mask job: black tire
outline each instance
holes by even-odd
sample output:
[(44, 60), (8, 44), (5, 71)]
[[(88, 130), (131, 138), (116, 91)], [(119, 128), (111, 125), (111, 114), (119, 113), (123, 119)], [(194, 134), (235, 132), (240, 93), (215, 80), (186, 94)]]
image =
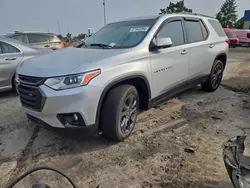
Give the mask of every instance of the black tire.
[(207, 91), (208, 92), (212, 92), (218, 89), (221, 83), (223, 75), (224, 70), (224, 66), (222, 62), (223, 61), (217, 60), (215, 60), (215, 61), (212, 68), (209, 78), (205, 83), (201, 84), (203, 90)]
[(134, 128), (138, 113), (139, 105), (139, 100), (138, 93), (135, 87), (131, 85), (123, 85), (115, 88), (108, 92), (107, 97), (106, 97), (102, 108), (100, 120), (100, 129), (103, 135), (108, 138), (117, 141), (123, 141), (130, 136)]
[(238, 46), (233, 46), (233, 48), (236, 48)]

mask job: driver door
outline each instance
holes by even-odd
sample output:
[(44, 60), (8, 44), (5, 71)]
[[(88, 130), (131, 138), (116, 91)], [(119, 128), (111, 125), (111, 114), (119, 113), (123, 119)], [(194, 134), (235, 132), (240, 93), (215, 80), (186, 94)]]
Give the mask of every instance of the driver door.
[(188, 75), (189, 63), (189, 54), (190, 50), (189, 48), (189, 44), (187, 44), (185, 35), (184, 31), (182, 18), (178, 17), (179, 18), (171, 18), (166, 20), (161, 26), (159, 31), (156, 35), (154, 39), (158, 38), (171, 38), (172, 42), (173, 43), (171, 47), (154, 50), (150, 52), (151, 65), (152, 69), (153, 87), (154, 92), (152, 97), (156, 97), (156, 101), (160, 102), (176, 91), (183, 88), (182, 85), (186, 85)]

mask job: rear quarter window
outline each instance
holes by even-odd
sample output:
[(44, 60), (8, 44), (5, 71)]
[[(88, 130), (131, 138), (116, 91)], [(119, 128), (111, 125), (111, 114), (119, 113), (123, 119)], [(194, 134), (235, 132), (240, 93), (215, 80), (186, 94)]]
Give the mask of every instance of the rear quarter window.
[(220, 21), (214, 20), (208, 20), (211, 25), (214, 29), (218, 35), (218, 36), (222, 37), (226, 37), (226, 35), (224, 31), (224, 30), (219, 22)]

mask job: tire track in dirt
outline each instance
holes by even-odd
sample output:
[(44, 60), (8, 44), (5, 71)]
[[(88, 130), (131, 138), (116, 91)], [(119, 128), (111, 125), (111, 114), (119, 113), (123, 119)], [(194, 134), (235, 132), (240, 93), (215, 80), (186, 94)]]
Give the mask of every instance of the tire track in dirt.
[(31, 149), (35, 140), (38, 136), (39, 131), (39, 127), (37, 126), (36, 126), (28, 142), (28, 143), (22, 152), (20, 156), (17, 160), (17, 164), (15, 169), (11, 174), (7, 184), (8, 184), (20, 174), (25, 167), (26, 166), (28, 166), (29, 162), (32, 161), (32, 156), (30, 155), (31, 153)]

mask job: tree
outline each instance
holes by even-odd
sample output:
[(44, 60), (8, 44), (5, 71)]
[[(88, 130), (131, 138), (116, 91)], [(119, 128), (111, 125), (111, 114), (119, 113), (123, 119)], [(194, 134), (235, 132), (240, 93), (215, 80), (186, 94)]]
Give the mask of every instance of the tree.
[(243, 17), (241, 18), (235, 22), (234, 27), (234, 28), (239, 29), (243, 29), (244, 25), (244, 18)]
[(159, 10), (161, 11), (160, 14), (164, 14), (168, 13), (168, 14), (172, 13), (187, 12), (192, 12), (192, 9), (188, 9), (184, 4), (184, 0), (180, 0), (182, 1), (179, 1), (175, 3), (170, 2), (167, 8), (161, 9)]
[(67, 33), (66, 37), (66, 41), (69, 42), (72, 40), (72, 34), (71, 33)]
[(236, 0), (225, 0), (225, 1), (221, 7), (220, 12), (216, 14), (216, 18), (220, 21), (221, 25), (225, 28), (233, 28), (234, 25), (237, 19), (237, 15), (236, 14), (237, 10), (236, 9), (237, 7)]
[(60, 34), (61, 35), (57, 35), (57, 36), (60, 40), (64, 40), (64, 37)]

